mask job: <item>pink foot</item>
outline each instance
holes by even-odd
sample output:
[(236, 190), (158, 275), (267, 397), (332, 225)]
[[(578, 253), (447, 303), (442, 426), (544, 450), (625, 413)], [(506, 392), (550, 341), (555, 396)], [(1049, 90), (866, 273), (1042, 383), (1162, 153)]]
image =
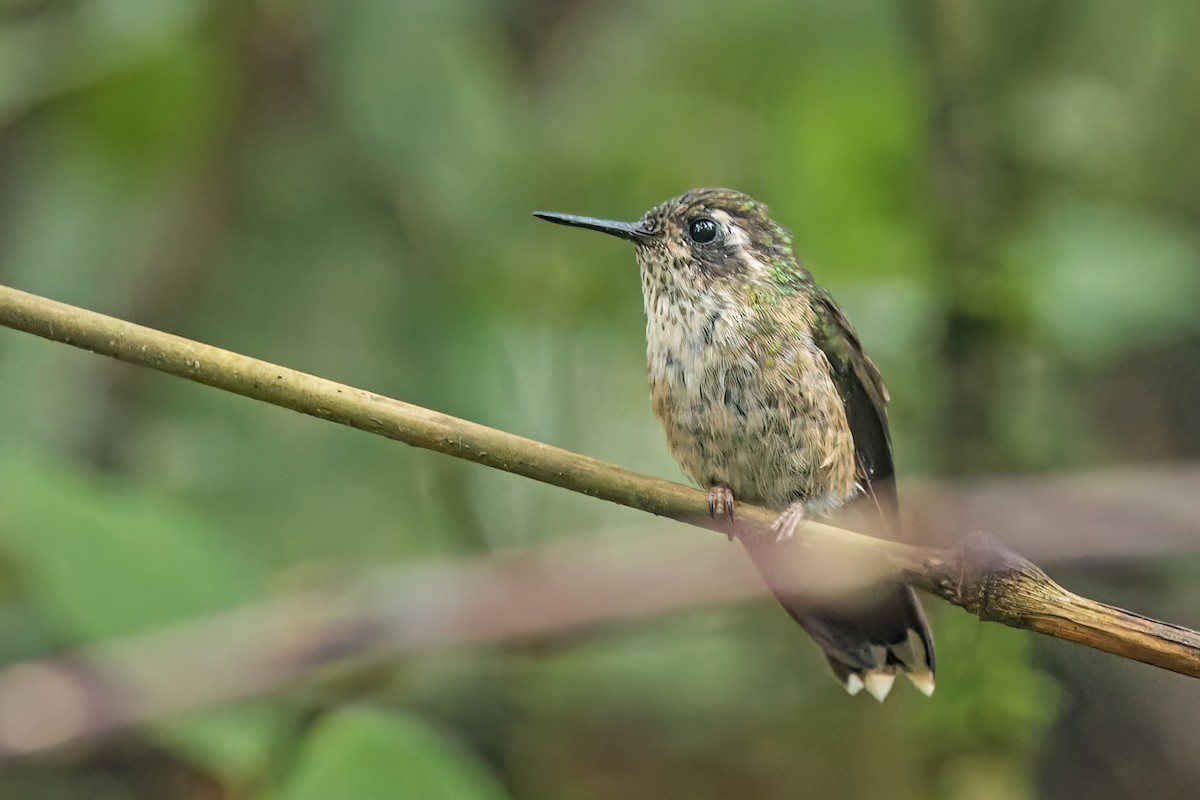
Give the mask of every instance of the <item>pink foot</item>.
[(778, 516), (769, 529), (774, 535), (777, 544), (794, 538), (796, 529), (806, 519), (806, 511), (803, 501), (794, 502)]
[(731, 542), (734, 537), (734, 529), (733, 524), (734, 518), (735, 502), (733, 493), (727, 486), (717, 485), (709, 489), (708, 497), (709, 513), (714, 519), (722, 517), (728, 522), (727, 535)]

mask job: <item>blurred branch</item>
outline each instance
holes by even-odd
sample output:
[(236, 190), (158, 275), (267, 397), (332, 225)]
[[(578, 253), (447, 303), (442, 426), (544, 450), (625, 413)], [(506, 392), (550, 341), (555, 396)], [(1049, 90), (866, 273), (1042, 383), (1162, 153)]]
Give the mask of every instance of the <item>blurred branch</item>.
[[(763, 594), (767, 590), (747, 559), (732, 559), (724, 543), (693, 537), (645, 533), (617, 540), (570, 540), (529, 553), (367, 573), (326, 588), (255, 604), (158, 632), (134, 636), (47, 660), (21, 663), (0, 671), (0, 759), (20, 757), (101, 736), (114, 730), (280, 689), (312, 678), (336, 665), (362, 663), (439, 647), (544, 637), (571, 629)], [(1052, 593), (1032, 601), (1053, 617), (1063, 602), (1075, 618), (1103, 619), (1113, 609), (1064, 593)], [(974, 539), (967, 547), (969, 564), (994, 558), (987, 540)], [(1142, 636), (1143, 619), (1117, 611), (1130, 635)], [(826, 577), (827, 589), (839, 580)]]
[(923, 532), (923, 543), (953, 541), (985, 520), (988, 531), (1009, 547), (1041, 563), (1123, 561), (1195, 553), (1200, 543), (1200, 465), (1196, 462), (1160, 462), (1059, 474), (1042, 473), (1013, 476), (993, 476), (945, 482), (901, 481), (906, 530)]
[(281, 689), (337, 664), (360, 663), (436, 647), (539, 637), (588, 624), (637, 617), (710, 602), (730, 601), (766, 591), (746, 559), (729, 559), (730, 550), (714, 541), (659, 534), (612, 542), (578, 539), (531, 553), (401, 569), (383, 569), (359, 575), (333, 586), (239, 608), (227, 613), (43, 661), (21, 663), (0, 671), (0, 758), (26, 755), (192, 710)]
[[(410, 444), (465, 459), (641, 510), (703, 527), (719, 529), (708, 516), (706, 493), (679, 484), (639, 474), (601, 461), (331, 381), (5, 287), (0, 287), (0, 324), (12, 328)], [(886, 573), (943, 598), (985, 620), (1036, 631), (1200, 678), (1200, 633), (1156, 621), (1072, 594), (1052, 581), (1042, 570), (989, 538), (976, 534), (949, 548), (923, 548), (883, 540), (809, 521), (791, 545), (774, 546), (757, 533), (775, 519), (771, 510), (741, 504), (738, 533), (748, 547), (776, 547), (774, 582), (815, 591), (841, 592)], [(453, 610), (480, 597), (482, 576), (462, 573), (444, 584), (426, 579), (397, 587), (386, 612), (371, 619), (368, 628), (386, 639), (414, 627), (430, 642), (446, 643), (511, 635), (502, 625), (479, 632), (480, 619)], [(18, 665), (2, 675), (11, 687), (15, 672), (28, 680), (61, 679), (70, 672), (45, 666)], [(580, 597), (578, 584), (554, 577), (556, 596), (542, 597), (534, 606), (558, 607)], [(503, 606), (510, 592), (528, 592), (512, 580), (489, 584), (492, 601)], [(542, 611), (532, 621), (550, 629), (565, 623)], [(350, 614), (352, 631), (365, 620)], [(268, 652), (257, 655), (282, 669)], [(510, 626), (525, 627), (521, 617), (509, 620)], [(621, 616), (619, 607), (604, 616)]]

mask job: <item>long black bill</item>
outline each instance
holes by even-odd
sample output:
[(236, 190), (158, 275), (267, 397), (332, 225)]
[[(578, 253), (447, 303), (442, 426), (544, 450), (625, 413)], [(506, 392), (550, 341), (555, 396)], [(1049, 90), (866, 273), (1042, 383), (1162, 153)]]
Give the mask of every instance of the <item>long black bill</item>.
[(595, 218), (538, 211), (534, 211), (533, 215), (541, 219), (566, 226), (579, 227), (602, 232), (627, 240), (634, 241), (647, 238), (650, 234), (640, 222), (624, 222), (605, 220)]

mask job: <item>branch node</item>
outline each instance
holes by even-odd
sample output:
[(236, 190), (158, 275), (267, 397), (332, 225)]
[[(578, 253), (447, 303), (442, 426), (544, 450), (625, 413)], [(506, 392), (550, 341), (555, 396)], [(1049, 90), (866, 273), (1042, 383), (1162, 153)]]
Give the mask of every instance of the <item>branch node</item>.
[(1055, 585), (1040, 568), (1002, 544), (994, 537), (984, 531), (974, 531), (963, 538), (958, 548), (958, 584), (956, 588), (957, 597), (962, 607), (986, 621), (1011, 622), (1021, 616), (1013, 611), (1013, 592), (1033, 586)]

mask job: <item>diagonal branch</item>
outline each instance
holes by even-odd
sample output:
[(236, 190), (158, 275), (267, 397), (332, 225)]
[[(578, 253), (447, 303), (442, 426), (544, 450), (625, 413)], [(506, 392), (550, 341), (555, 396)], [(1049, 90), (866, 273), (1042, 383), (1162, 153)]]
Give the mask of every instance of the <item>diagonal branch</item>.
[[(413, 445), (458, 457), (657, 515), (712, 529), (705, 493), (676, 483), (643, 475), (598, 460), (311, 375), (5, 287), (0, 287), (0, 324), (12, 328)], [(1147, 618), (1075, 595), (1052, 581), (1041, 569), (985, 536), (973, 535), (954, 548), (923, 548), (877, 539), (815, 522), (806, 522), (794, 545), (778, 548), (779, 569), (809, 590), (842, 591), (864, 575), (889, 574), (963, 608), (984, 620), (1036, 631), (1200, 678), (1200, 633)], [(775, 519), (772, 511), (743, 504), (739, 509), (741, 523), (748, 528), (765, 528)], [(754, 530), (742, 533), (753, 544)]]

